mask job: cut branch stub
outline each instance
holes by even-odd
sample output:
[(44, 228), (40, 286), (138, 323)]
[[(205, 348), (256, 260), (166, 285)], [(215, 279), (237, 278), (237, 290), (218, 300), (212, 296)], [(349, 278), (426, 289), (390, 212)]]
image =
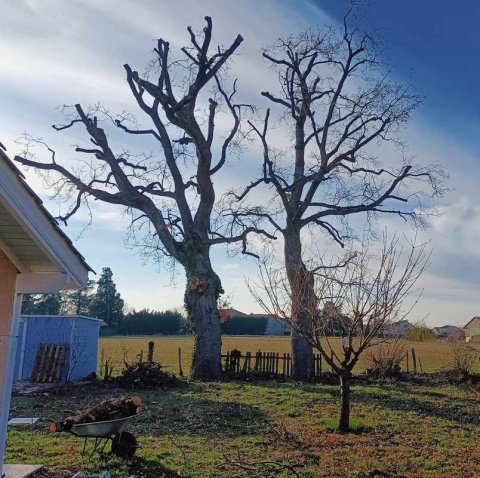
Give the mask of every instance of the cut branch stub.
[(192, 291), (196, 292), (199, 294), (204, 294), (207, 290), (209, 286), (209, 282), (210, 281), (199, 278), (198, 278), (191, 280), (188, 285), (189, 290)]

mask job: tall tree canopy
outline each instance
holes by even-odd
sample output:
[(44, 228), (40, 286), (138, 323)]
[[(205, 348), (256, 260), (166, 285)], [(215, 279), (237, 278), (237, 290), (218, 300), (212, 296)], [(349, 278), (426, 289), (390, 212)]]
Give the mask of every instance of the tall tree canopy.
[[(220, 374), (221, 337), (217, 300), (223, 291), (221, 283), (211, 264), (210, 250), (213, 245), (239, 242), (246, 253), (248, 233), (263, 233), (254, 224), (237, 231), (215, 215), (216, 193), (212, 179), (225, 167), (231, 147), (235, 144), (244, 105), (235, 102), (236, 81), (229, 92), (224, 86), (225, 66), (244, 39), (239, 34), (227, 48), (212, 48), (212, 19), (205, 16), (206, 25), (200, 35), (188, 26), (189, 42), (178, 57), (171, 57), (169, 42), (159, 39), (149, 77), (143, 77), (129, 65), (125, 65), (127, 83), (140, 110), (145, 114), (149, 126), (141, 127), (129, 114), (116, 117), (76, 105), (67, 124), (53, 127), (58, 131), (80, 126), (90, 138), (90, 146), (77, 146), (75, 151), (90, 158), (81, 169), (69, 168), (59, 163), (53, 151), (50, 161), (42, 162), (31, 156), (28, 147), (23, 156), (15, 159), (24, 165), (48, 172), (58, 173), (52, 184), (61, 192), (74, 198), (73, 207), (61, 218), (66, 221), (86, 202), (93, 199), (124, 207), (132, 215), (131, 228), (137, 238), (144, 232), (144, 250), (157, 257), (168, 256), (183, 266), (186, 276), (185, 307), (193, 323), (195, 337), (191, 375), (195, 378), (218, 378)], [(135, 155), (111, 141), (99, 116), (112, 120), (113, 126), (133, 137), (149, 138), (162, 153), (160, 157), (149, 155)], [(222, 111), (222, 131), (218, 134), (215, 123)]]
[[(280, 39), (262, 55), (278, 74), (279, 89), (261, 93), (273, 104), (273, 110), (268, 109), (262, 122), (249, 123), (263, 147), (262, 175), (246, 188), (235, 195), (241, 206), (233, 205), (236, 218), (256, 217), (265, 219), (283, 235), (285, 268), (292, 288), (299, 283), (310, 285), (292, 293), (292, 316), (299, 326), (292, 329), (293, 376), (298, 379), (308, 379), (310, 375), (312, 346), (299, 331), (310, 324), (311, 304), (316, 303), (314, 288), (314, 270), (309, 269), (305, 243), (305, 230), (321, 230), (343, 247), (349, 236), (346, 218), (363, 213), (369, 218), (379, 214), (392, 214), (418, 221), (422, 220), (422, 196), (425, 192), (431, 199), (442, 192), (438, 169), (433, 166), (420, 166), (404, 161), (398, 149), (394, 162), (385, 158), (385, 148), (392, 143), (399, 145), (397, 131), (407, 122), (420, 101), (408, 85), (399, 84), (379, 64), (376, 57), (376, 44), (373, 37), (350, 26), (347, 14), (341, 32), (334, 28), (326, 28)], [(289, 130), (293, 143), (280, 151), (270, 132), (275, 114), (282, 120), (281, 125)], [(246, 204), (253, 190), (266, 185), (273, 193), (271, 202), (263, 195), (263, 206)]]

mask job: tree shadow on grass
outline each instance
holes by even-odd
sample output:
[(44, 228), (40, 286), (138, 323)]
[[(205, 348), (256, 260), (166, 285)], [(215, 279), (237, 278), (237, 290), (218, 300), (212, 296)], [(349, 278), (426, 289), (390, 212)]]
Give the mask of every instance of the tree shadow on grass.
[[(412, 387), (401, 382), (389, 383), (367, 383), (354, 381), (352, 385), (352, 404), (379, 405), (383, 408), (396, 412), (412, 412), (418, 414), (442, 419), (461, 424), (480, 425), (480, 416), (478, 412), (478, 403), (475, 399), (452, 397), (447, 391), (438, 390), (437, 384), (431, 386), (431, 391), (428, 385), (423, 384), (422, 388)], [(307, 392), (313, 396), (319, 393), (322, 397), (322, 401), (330, 402), (340, 400), (339, 387), (334, 385), (286, 383), (274, 385), (278, 388), (285, 388), (290, 389), (295, 393)], [(269, 383), (259, 384), (268, 387)], [(327, 395), (330, 399), (324, 400)], [(360, 434), (365, 430), (359, 430)]]
[(208, 399), (188, 393), (171, 392), (166, 394), (159, 393), (144, 400), (141, 413), (132, 423), (130, 428), (134, 433), (158, 436), (162, 435), (191, 436), (200, 436), (222, 438), (228, 438), (265, 433), (270, 428), (268, 415), (257, 407), (240, 403)]
[(480, 424), (480, 418), (478, 412), (478, 404), (473, 399), (461, 399), (457, 398), (453, 399), (448, 395), (437, 391), (433, 391), (413, 389), (407, 386), (400, 384), (385, 389), (380, 393), (376, 390), (365, 387), (352, 389), (352, 403), (377, 404), (396, 412), (411, 412), (421, 415), (438, 418), (462, 424), (469, 424), (476, 425)]

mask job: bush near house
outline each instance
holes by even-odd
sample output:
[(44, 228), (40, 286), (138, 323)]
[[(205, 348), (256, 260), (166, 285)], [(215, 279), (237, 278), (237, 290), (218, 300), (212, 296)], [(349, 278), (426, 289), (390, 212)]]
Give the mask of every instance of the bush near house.
[(415, 342), (424, 342), (433, 341), (437, 338), (434, 332), (430, 329), (426, 327), (415, 327), (405, 331), (404, 338), (405, 340)]

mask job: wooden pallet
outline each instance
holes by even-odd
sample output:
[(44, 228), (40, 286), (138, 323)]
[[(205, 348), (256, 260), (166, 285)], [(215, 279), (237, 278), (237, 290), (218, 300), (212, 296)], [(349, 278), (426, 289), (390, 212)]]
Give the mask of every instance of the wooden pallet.
[(69, 345), (65, 344), (39, 344), (37, 351), (31, 377), (31, 382), (44, 383), (51, 383), (58, 382), (64, 379), (65, 375), (65, 368), (68, 361), (69, 351)]

